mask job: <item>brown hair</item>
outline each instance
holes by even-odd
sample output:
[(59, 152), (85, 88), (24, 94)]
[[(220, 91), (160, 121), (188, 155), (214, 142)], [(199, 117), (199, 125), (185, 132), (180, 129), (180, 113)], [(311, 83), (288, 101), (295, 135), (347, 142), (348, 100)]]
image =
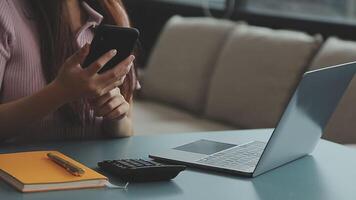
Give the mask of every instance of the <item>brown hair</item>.
[[(58, 70), (69, 56), (70, 56), (76, 51), (76, 47), (74, 39), (74, 34), (71, 29), (68, 14), (63, 0), (52, 0), (48, 1), (38, 0), (29, 0), (36, 21), (38, 25), (39, 36), (41, 37), (41, 55), (43, 72), (47, 82), (49, 83), (54, 80), (57, 74)], [(79, 0), (84, 1), (104, 16), (103, 23), (121, 26), (131, 26), (123, 4), (120, 0)], [(132, 99), (133, 93), (136, 87), (136, 76), (135, 69), (132, 68), (121, 87), (120, 87), (122, 94), (129, 103)], [(78, 117), (82, 121), (84, 120), (78, 112), (82, 112), (83, 110), (78, 109), (79, 105), (66, 105), (59, 109), (59, 111), (72, 121), (77, 121)], [(117, 2), (120, 6), (115, 5)]]

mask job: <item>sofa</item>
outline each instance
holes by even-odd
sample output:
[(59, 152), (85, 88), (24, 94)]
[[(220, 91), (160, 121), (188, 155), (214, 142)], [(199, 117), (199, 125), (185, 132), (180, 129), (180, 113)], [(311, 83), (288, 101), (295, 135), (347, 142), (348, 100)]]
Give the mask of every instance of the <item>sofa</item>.
[[(134, 130), (136, 135), (181, 133), (192, 132), (269, 128), (275, 127), (282, 113), (302, 75), (307, 71), (356, 60), (356, 42), (343, 40), (336, 37), (324, 38), (320, 35), (311, 35), (301, 32), (289, 30), (274, 30), (269, 28), (253, 26), (243, 22), (235, 22), (226, 20), (209, 18), (186, 18), (174, 15), (166, 24), (151, 54), (147, 65), (141, 72), (142, 89), (137, 96), (133, 111)], [(353, 81), (331, 119), (323, 135), (325, 139), (344, 144), (356, 144), (356, 82)]]

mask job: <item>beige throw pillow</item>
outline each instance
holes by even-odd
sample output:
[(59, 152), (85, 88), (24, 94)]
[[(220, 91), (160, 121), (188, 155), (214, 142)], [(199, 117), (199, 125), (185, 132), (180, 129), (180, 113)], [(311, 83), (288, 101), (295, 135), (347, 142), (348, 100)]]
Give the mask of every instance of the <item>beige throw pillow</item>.
[(258, 27), (246, 25), (241, 25), (234, 30), (226, 44), (218, 61), (212, 81), (206, 109), (206, 114), (211, 118), (225, 121), (234, 124), (243, 128), (270, 128), (275, 126), (289, 99), (298, 81), (308, 65), (312, 57), (319, 48), (321, 41), (321, 37), (313, 37), (301, 32), (282, 30), (274, 30), (267, 28)]
[(343, 63), (356, 61), (356, 42), (354, 41), (348, 41), (339, 39), (335, 37), (331, 37), (327, 39), (327, 40), (323, 45), (322, 47), (311, 63), (311, 66), (309, 70), (319, 69), (325, 67), (341, 64)]
[[(356, 81), (354, 78), (349, 87), (330, 120), (323, 136), (325, 138), (336, 142), (343, 143), (356, 143)], [(350, 41), (341, 40), (337, 38), (332, 37), (327, 40), (318, 54), (313, 61), (310, 69), (317, 69), (334, 65), (350, 62), (356, 61), (356, 42)]]
[(206, 98), (205, 95), (208, 89), (208, 85), (214, 65), (224, 43), (230, 31), (234, 28), (236, 24), (230, 21), (207, 18), (184, 18), (176, 16), (171, 19), (165, 27), (154, 49), (149, 61), (147, 68), (144, 73), (143, 88), (143, 96), (150, 99), (157, 100), (168, 103), (196, 112), (201, 112), (204, 106)]

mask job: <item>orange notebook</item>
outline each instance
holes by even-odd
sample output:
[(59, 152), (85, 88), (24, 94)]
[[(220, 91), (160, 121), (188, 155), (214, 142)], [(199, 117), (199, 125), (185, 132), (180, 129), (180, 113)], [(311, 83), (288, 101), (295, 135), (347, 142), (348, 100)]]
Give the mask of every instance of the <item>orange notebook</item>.
[[(37, 151), (35, 152), (12, 153), (8, 154), (0, 154), (0, 178), (1, 178), (22, 192), (36, 192), (53, 190), (76, 189), (83, 188), (104, 187), (108, 182), (108, 178), (91, 169), (56, 151)], [(85, 174), (83, 176), (79, 177), (73, 175), (47, 157), (47, 153), (52, 153), (68, 161), (85, 170)]]

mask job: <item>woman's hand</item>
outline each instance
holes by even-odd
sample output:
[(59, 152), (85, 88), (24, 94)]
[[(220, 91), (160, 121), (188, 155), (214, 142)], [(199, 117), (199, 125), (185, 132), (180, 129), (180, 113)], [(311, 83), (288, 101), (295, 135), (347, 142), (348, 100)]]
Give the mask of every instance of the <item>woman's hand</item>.
[(102, 117), (105, 119), (110, 120), (121, 119), (127, 116), (130, 110), (130, 105), (125, 99), (121, 93), (119, 88), (117, 87), (106, 94), (93, 100), (92, 102), (92, 106), (94, 110), (95, 115), (98, 117)]
[(129, 56), (127, 59), (120, 63), (112, 69), (105, 72), (101, 74), (97, 74), (104, 65), (108, 62), (117, 54), (116, 50), (112, 50), (108, 52), (102, 56), (96, 61), (84, 69), (81, 66), (89, 52), (89, 45), (87, 44), (76, 53), (67, 60), (60, 70), (57, 77), (53, 82), (57, 86), (62, 90), (66, 97), (66, 102), (74, 101), (81, 98), (85, 98), (100, 97), (121, 85), (126, 75), (130, 70), (133, 64), (134, 56)]

